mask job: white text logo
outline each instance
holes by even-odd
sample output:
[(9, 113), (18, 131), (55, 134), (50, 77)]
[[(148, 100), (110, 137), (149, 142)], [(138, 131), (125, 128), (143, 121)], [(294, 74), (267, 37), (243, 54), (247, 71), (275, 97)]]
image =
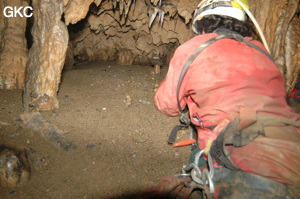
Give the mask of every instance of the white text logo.
[[(33, 8), (30, 6), (23, 7), (23, 6), (17, 8), (17, 7), (6, 6), (3, 11), (4, 16), (9, 18), (12, 17), (18, 17), (16, 16), (23, 17), (31, 17), (33, 15), (32, 10), (33, 12)], [(31, 14), (27, 14), (30, 12), (28, 10), (32, 11), (29, 13)]]

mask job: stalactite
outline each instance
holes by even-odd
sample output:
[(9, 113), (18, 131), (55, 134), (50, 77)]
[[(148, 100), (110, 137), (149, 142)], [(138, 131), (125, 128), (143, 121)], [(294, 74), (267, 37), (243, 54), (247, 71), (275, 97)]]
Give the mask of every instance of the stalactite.
[(134, 10), (135, 0), (112, 0), (112, 2), (114, 9), (117, 9), (118, 4), (119, 6), (119, 15), (122, 16), (123, 14), (126, 19), (131, 5)]
[(158, 21), (160, 25), (161, 26), (162, 26), (164, 19), (165, 11), (157, 7), (154, 7), (154, 12), (150, 15), (149, 24), (149, 29), (152, 25), (152, 24), (158, 14)]

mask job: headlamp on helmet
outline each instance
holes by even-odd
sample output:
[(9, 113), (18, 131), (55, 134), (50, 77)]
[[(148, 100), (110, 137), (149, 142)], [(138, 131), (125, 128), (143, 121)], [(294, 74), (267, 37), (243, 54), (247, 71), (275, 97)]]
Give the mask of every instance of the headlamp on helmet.
[[(194, 14), (193, 27), (193, 31), (198, 34), (199, 34), (195, 27), (195, 25), (196, 21), (201, 20), (204, 16), (211, 15), (219, 15), (228, 16), (236, 19), (241, 21), (245, 21), (246, 19), (246, 14), (245, 12), (239, 4), (233, 0), (204, 0), (199, 3), (199, 4), (196, 9)], [(244, 5), (249, 9), (249, 5), (248, 0), (241, 0)]]

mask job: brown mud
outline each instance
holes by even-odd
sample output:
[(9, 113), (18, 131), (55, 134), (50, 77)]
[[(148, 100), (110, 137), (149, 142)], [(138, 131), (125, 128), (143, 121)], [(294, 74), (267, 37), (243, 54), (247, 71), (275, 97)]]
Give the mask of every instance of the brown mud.
[[(169, 118), (154, 108), (153, 100), (155, 89), (163, 79), (167, 71), (167, 67), (162, 67), (161, 74), (153, 74), (154, 67), (137, 65), (127, 66), (121, 66), (111, 62), (95, 62), (77, 64), (75, 69), (64, 71), (58, 95), (58, 99), (60, 103), (60, 108), (52, 112), (41, 112), (42, 118), (50, 124), (55, 126), (66, 140), (78, 147), (73, 150), (65, 150), (52, 143), (40, 132), (20, 127), (20, 115), (22, 111), (22, 90), (0, 90), (0, 143), (20, 149), (26, 149), (31, 166), (31, 177), (29, 181), (14, 188), (8, 189), (0, 188), (0, 198), (12, 199), (17, 198), (28, 199), (41, 198), (66, 199), (134, 198), (144, 189), (157, 184), (160, 177), (168, 175), (180, 174), (182, 165), (188, 163), (190, 147), (174, 148), (167, 144), (167, 138), (173, 126), (179, 124), (178, 117)], [(179, 134), (180, 139), (188, 139), (187, 131)]]

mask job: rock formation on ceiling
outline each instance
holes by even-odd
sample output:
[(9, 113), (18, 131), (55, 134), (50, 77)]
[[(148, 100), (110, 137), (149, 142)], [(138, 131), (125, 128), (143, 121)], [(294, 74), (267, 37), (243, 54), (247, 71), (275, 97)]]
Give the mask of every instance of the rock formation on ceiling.
[[(143, 63), (149, 63), (153, 57), (158, 57), (163, 58), (167, 56), (170, 48), (178, 43), (182, 43), (192, 36), (193, 34), (190, 28), (190, 24), (185, 25), (190, 21), (192, 10), (189, 15), (185, 14), (186, 20), (178, 15), (177, 6), (182, 7), (178, 1), (171, 1), (163, 0), (160, 6), (157, 1), (153, 1), (153, 5), (150, 1), (137, 1), (130, 6), (129, 2), (124, 1), (127, 12), (123, 12), (123, 7), (120, 0), (115, 6), (113, 1), (103, 1), (99, 6), (91, 5), (91, 8), (86, 18), (87, 22), (86, 26), (82, 31), (75, 35), (72, 41), (74, 46), (74, 56), (78, 56), (85, 59), (94, 60), (111, 60), (119, 57), (119, 63), (128, 65), (134, 62)], [(157, 12), (162, 13), (154, 16), (152, 24), (150, 20), (151, 16)], [(122, 59), (125, 50), (127, 51), (126, 56), (131, 59)], [(69, 17), (66, 15), (66, 23), (69, 24)], [(150, 22), (152, 26), (149, 28)], [(126, 60), (126, 62), (121, 61)]]
[[(26, 76), (26, 83), (24, 91), (24, 106), (34, 110), (50, 110), (58, 107), (56, 95), (64, 62), (67, 56), (66, 64), (73, 65), (72, 57), (76, 56), (82, 59), (92, 60), (118, 60), (119, 64), (126, 65), (134, 62), (150, 64), (158, 59), (168, 61), (177, 46), (192, 37), (191, 24), (192, 15), (198, 1), (184, 0), (58, 0), (51, 1), (42, 0), (32, 0), (34, 15), (34, 24), (32, 31), (34, 42), (29, 54), (29, 59)], [(268, 43), (271, 48), (271, 52), (285, 77), (287, 92), (292, 91), (300, 69), (299, 61), (300, 53), (300, 37), (299, 0), (251, 0), (251, 10), (256, 17), (266, 35)], [(24, 77), (28, 56), (25, 39), (26, 20), (22, 18), (0, 18), (0, 38), (1, 42), (0, 53), (0, 88), (14, 89), (24, 87)], [(28, 5), (28, 1), (23, 0), (5, 0), (0, 2), (1, 9), (13, 2), (20, 2), (15, 5)], [(74, 29), (79, 24), (84, 24), (80, 31)], [(70, 33), (70, 41), (68, 42), (67, 25)], [(14, 52), (13, 60), (8, 55)], [(61, 20), (63, 17), (64, 24)]]

